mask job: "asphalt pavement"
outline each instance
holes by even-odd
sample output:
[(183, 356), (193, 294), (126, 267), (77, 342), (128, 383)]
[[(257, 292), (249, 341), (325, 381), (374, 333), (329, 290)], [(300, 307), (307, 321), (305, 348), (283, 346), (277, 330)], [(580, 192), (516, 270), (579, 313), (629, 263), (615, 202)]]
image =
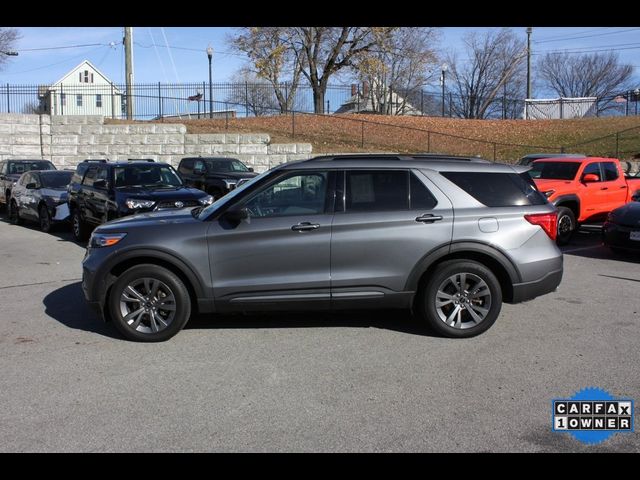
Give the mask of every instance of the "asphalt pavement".
[(568, 397), (584, 387), (601, 387), (615, 396), (640, 400), (640, 258), (616, 257), (599, 244), (598, 232), (581, 232), (565, 250), (565, 276), (558, 291), (520, 305), (505, 305), (497, 322), (489, 331), (474, 339), (456, 340), (435, 337), (406, 312), (383, 311), (342, 314), (285, 314), (198, 317), (168, 343), (142, 344), (125, 341), (110, 324), (101, 323), (85, 306), (80, 285), (83, 247), (73, 242), (69, 232), (40, 233), (35, 227), (10, 226), (3, 215), (0, 221), (0, 452), (175, 452), (208, 451), (431, 452), (545, 452), (640, 451), (639, 433), (616, 434), (600, 445), (584, 445), (569, 435), (551, 432), (551, 399)]

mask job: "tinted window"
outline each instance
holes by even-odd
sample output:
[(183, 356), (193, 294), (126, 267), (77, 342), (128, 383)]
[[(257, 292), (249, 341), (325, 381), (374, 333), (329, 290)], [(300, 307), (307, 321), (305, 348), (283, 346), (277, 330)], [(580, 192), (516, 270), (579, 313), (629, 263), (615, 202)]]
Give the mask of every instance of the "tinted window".
[(85, 163), (82, 163), (77, 166), (75, 173), (74, 173), (71, 181), (74, 183), (80, 183), (85, 173), (89, 167), (89, 164)]
[(133, 164), (115, 168), (115, 187), (132, 186), (150, 186), (154, 187), (169, 186), (182, 186), (182, 182), (176, 171), (171, 167), (167, 165), (163, 165), (145, 163)]
[(292, 175), (278, 181), (255, 195), (245, 205), (250, 212), (251, 217), (269, 217), (299, 215), (310, 215), (324, 213), (327, 202), (328, 172), (310, 172)]
[(422, 182), (415, 174), (411, 173), (410, 176), (410, 197), (411, 209), (418, 210), (429, 210), (435, 207), (437, 203), (436, 199)]
[(489, 207), (500, 207), (534, 205), (541, 205), (547, 203), (546, 199), (536, 188), (530, 176), (526, 173), (521, 174), (511, 173), (460, 172), (441, 172), (442, 175), (480, 202)]
[(35, 170), (55, 170), (55, 168), (51, 162), (47, 161), (36, 161), (20, 162), (8, 162), (8, 174), (20, 174), (28, 171)]
[(216, 172), (245, 172), (249, 171), (247, 167), (242, 163), (240, 161), (231, 159), (225, 160), (210, 160), (207, 162), (211, 171)]
[(82, 183), (84, 185), (88, 186), (92, 186), (96, 178), (97, 171), (97, 167), (91, 167), (87, 172)]
[(6, 174), (7, 172), (7, 166), (6, 162), (4, 162), (0, 164), (0, 174)]
[(572, 180), (574, 179), (580, 167), (580, 163), (576, 162), (536, 162), (532, 164), (532, 168), (528, 173), (532, 178), (549, 179)]
[(191, 173), (192, 169), (193, 169), (194, 161), (193, 159), (186, 159), (182, 160), (179, 166), (179, 171), (180, 173), (184, 173), (186, 174)]
[(57, 171), (55, 172), (49, 172), (40, 174), (40, 177), (43, 187), (48, 188), (65, 188), (69, 184), (73, 174), (73, 172), (69, 171)]
[(597, 181), (601, 181), (600, 163), (592, 163), (588, 165), (587, 165), (582, 173), (582, 177), (583, 176), (587, 174), (593, 174), (597, 175), (599, 180)]
[(346, 212), (354, 212), (404, 210), (408, 210), (408, 183), (408, 171), (348, 171), (346, 175)]
[(612, 181), (618, 179), (619, 173), (615, 163), (611, 162), (603, 162), (601, 163), (604, 174), (604, 181)]
[(200, 160), (195, 160), (194, 165), (194, 172), (202, 172), (206, 170), (204, 161)]
[(19, 185), (25, 185), (31, 182), (31, 174), (26, 174), (21, 176), (18, 182)]

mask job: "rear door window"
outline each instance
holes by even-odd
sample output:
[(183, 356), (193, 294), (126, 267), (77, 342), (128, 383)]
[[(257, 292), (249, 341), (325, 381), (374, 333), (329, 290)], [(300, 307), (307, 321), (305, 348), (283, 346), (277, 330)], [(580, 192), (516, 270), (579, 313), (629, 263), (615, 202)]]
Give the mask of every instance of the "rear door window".
[(414, 173), (410, 173), (410, 202), (412, 210), (431, 210), (437, 205), (437, 201), (433, 195)]
[(548, 203), (546, 199), (537, 189), (532, 179), (526, 172), (521, 174), (513, 173), (469, 172), (441, 172), (442, 175), (484, 205), (491, 207), (502, 207), (536, 205), (541, 205)]
[(612, 162), (602, 162), (601, 164), (604, 175), (604, 181), (613, 181), (618, 179), (619, 173), (616, 164)]
[(179, 173), (185, 174), (189, 174), (191, 173), (193, 169), (194, 161), (193, 159), (185, 159), (180, 163), (179, 168)]
[(593, 174), (597, 175), (599, 180), (597, 181), (602, 181), (602, 177), (600, 169), (600, 164), (596, 162), (595, 162), (586, 166), (583, 172), (582, 171), (582, 176), (586, 175), (587, 174)]
[(408, 171), (394, 171), (390, 170), (370, 171), (346, 171), (346, 212), (365, 212), (382, 211), (409, 210), (409, 186)]

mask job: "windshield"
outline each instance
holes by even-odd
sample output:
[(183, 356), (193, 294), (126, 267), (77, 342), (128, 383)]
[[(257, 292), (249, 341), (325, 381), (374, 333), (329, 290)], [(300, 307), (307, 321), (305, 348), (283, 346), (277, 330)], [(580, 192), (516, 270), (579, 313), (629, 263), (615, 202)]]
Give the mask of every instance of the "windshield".
[(240, 194), (247, 188), (264, 178), (269, 173), (273, 170), (268, 170), (253, 178), (234, 190), (233, 190), (202, 210), (198, 215), (198, 219), (204, 220), (221, 206), (229, 201), (233, 199)]
[(66, 188), (70, 182), (72, 177), (74, 173), (73, 171), (57, 171), (53, 172), (41, 173), (40, 177), (43, 188), (59, 189)]
[(35, 161), (19, 162), (8, 162), (8, 174), (21, 174), (28, 171), (37, 170), (56, 170), (55, 166), (51, 162), (47, 161), (43, 161), (33, 160)]
[(212, 160), (208, 162), (209, 165), (212, 172), (249, 172), (248, 168), (244, 164), (237, 160), (230, 159), (228, 160)]
[(579, 162), (547, 162), (540, 161), (532, 163), (532, 169), (528, 172), (532, 179), (547, 179), (570, 180), (574, 179), (581, 165)]
[(145, 164), (133, 164), (115, 168), (115, 187), (138, 186), (150, 186), (155, 187), (162, 186), (179, 187), (183, 186), (182, 181), (173, 168), (167, 165), (162, 165), (143, 163)]

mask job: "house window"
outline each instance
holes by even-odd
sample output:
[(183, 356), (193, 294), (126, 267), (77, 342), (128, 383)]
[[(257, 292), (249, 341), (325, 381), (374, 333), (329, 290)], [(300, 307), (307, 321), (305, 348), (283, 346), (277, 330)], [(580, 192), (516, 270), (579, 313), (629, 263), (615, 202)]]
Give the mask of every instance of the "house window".
[(61, 104), (62, 106), (66, 106), (66, 95), (65, 93), (61, 93)]
[(90, 75), (90, 83), (94, 83), (94, 75), (92, 72)]
[(96, 106), (97, 108), (101, 108), (102, 106), (102, 96), (101, 94), (97, 94), (96, 97)]
[(84, 83), (89, 83), (89, 74), (88, 70), (85, 70), (84, 73)]
[(77, 105), (78, 107), (82, 107), (82, 95), (80, 94), (79, 93), (76, 97)]
[(83, 77), (82, 72), (79, 72), (79, 82), (82, 83), (82, 79)]

